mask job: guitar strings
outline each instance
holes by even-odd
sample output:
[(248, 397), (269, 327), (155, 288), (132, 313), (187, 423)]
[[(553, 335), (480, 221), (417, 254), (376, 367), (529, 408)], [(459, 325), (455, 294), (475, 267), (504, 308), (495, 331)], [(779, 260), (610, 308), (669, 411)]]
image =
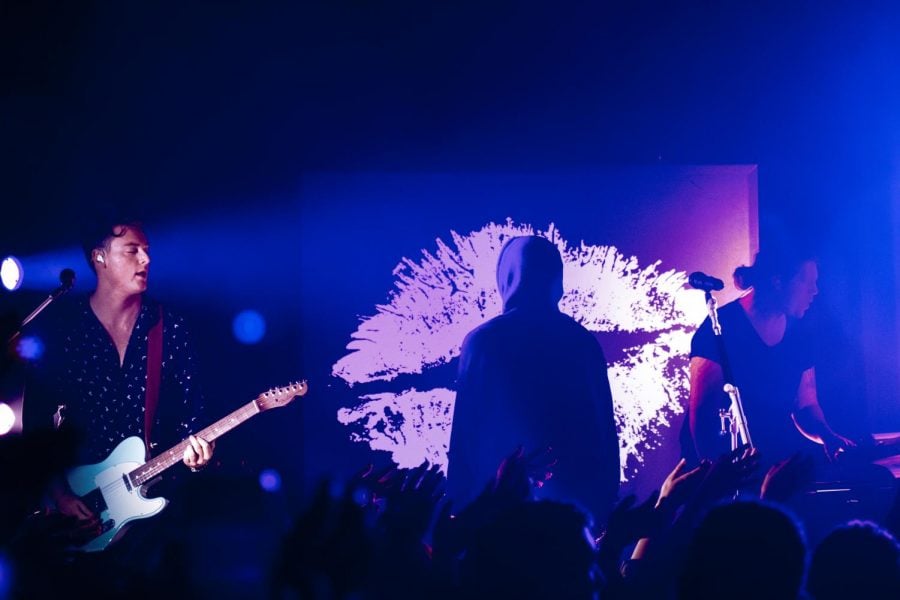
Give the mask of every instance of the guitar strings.
[[(169, 451), (140, 466), (127, 474), (129, 482), (135, 487), (139, 487), (178, 462), (189, 444), (188, 440), (183, 440)], [(213, 434), (212, 440), (226, 433), (250, 417), (254, 416), (262, 411), (257, 403), (256, 399), (219, 421), (195, 435)], [(120, 489), (128, 492), (122, 481), (116, 480), (100, 488), (104, 496)], [(146, 468), (148, 464), (152, 466)]]
[[(135, 485), (141, 485), (167, 469), (178, 462), (189, 444), (188, 440), (184, 440), (167, 452), (156, 457), (129, 474), (132, 481)], [(242, 407), (218, 422), (195, 434), (202, 437), (208, 433), (214, 434), (212, 439), (216, 439), (234, 428), (248, 418), (261, 412), (255, 400)], [(141, 471), (147, 464), (152, 465), (145, 470)], [(142, 472), (135, 474), (135, 471)]]

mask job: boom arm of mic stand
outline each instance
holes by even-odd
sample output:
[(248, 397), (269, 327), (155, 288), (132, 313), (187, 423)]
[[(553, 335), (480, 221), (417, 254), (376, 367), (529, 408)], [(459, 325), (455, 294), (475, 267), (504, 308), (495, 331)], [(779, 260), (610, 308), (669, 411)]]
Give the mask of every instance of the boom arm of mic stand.
[(48, 295), (22, 322), (15, 333), (7, 340), (7, 346), (11, 345), (21, 336), (22, 330), (56, 299), (67, 292), (72, 287), (71, 283), (64, 283)]

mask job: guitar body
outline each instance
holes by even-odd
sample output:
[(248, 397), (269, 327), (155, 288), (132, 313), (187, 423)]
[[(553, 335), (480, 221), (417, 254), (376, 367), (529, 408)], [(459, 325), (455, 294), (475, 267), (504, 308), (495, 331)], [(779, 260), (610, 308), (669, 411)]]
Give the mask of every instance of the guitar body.
[[(146, 453), (143, 440), (137, 436), (124, 439), (103, 462), (74, 468), (66, 476), (71, 489), (100, 518), (102, 533), (77, 549), (86, 552), (101, 551), (123, 535), (129, 523), (156, 515), (164, 509), (168, 502), (165, 498), (146, 498), (142, 493), (142, 487), (149, 484), (168, 468), (180, 463), (190, 442), (185, 440), (145, 461)], [(194, 435), (211, 443), (228, 431), (263, 411), (288, 405), (294, 398), (304, 395), (308, 388), (306, 382), (302, 381), (266, 391), (250, 402)]]
[(124, 439), (103, 462), (75, 468), (67, 474), (67, 480), (73, 492), (84, 499), (89, 507), (96, 510), (101, 522), (102, 534), (77, 549), (88, 552), (99, 551), (104, 549), (124, 533), (124, 528), (133, 521), (154, 516), (163, 510), (167, 504), (167, 500), (163, 498), (146, 498), (141, 494), (142, 486), (133, 486), (128, 474), (144, 464), (145, 448), (143, 441), (137, 436)]

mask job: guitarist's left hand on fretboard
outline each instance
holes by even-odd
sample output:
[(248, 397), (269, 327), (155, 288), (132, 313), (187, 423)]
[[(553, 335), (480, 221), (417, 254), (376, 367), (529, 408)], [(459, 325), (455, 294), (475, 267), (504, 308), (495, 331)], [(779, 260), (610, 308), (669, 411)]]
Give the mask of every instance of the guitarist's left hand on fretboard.
[(198, 471), (207, 465), (212, 458), (215, 446), (215, 441), (208, 442), (202, 438), (192, 435), (188, 439), (189, 443), (184, 452), (183, 463), (193, 471)]

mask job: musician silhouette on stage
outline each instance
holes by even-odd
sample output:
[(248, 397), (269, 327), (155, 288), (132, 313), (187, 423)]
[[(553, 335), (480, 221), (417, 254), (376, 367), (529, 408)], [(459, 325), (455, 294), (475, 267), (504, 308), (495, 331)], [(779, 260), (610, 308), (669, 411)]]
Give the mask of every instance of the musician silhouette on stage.
[[(818, 292), (818, 271), (816, 262), (785, 243), (771, 245), (756, 255), (754, 265), (740, 267), (734, 272), (736, 285), (749, 292), (718, 310), (726, 351), (736, 384), (740, 391), (751, 438), (765, 463), (772, 464), (810, 446), (809, 440), (821, 444), (830, 461), (855, 444), (832, 429), (826, 420), (817, 398), (813, 337), (807, 323), (802, 320)], [(728, 438), (719, 435), (721, 427), (718, 410), (730, 406), (724, 391), (722, 360), (708, 317), (693, 337), (691, 347), (689, 413), (685, 425), (691, 436), (681, 435), (686, 455), (694, 453), (701, 458), (714, 459), (728, 450)]]
[(458, 507), (472, 500), (492, 477), (499, 463), (520, 445), (530, 452), (552, 447), (553, 475), (537, 492), (539, 497), (579, 503), (602, 523), (617, 496), (620, 470), (619, 450), (606, 362), (602, 349), (591, 332), (560, 311), (557, 306), (563, 294), (563, 262), (555, 245), (543, 237), (527, 236), (510, 239), (500, 253), (497, 270), (498, 287), (503, 300), (503, 313), (469, 333), (462, 346), (456, 400), (449, 451), (448, 493)]

